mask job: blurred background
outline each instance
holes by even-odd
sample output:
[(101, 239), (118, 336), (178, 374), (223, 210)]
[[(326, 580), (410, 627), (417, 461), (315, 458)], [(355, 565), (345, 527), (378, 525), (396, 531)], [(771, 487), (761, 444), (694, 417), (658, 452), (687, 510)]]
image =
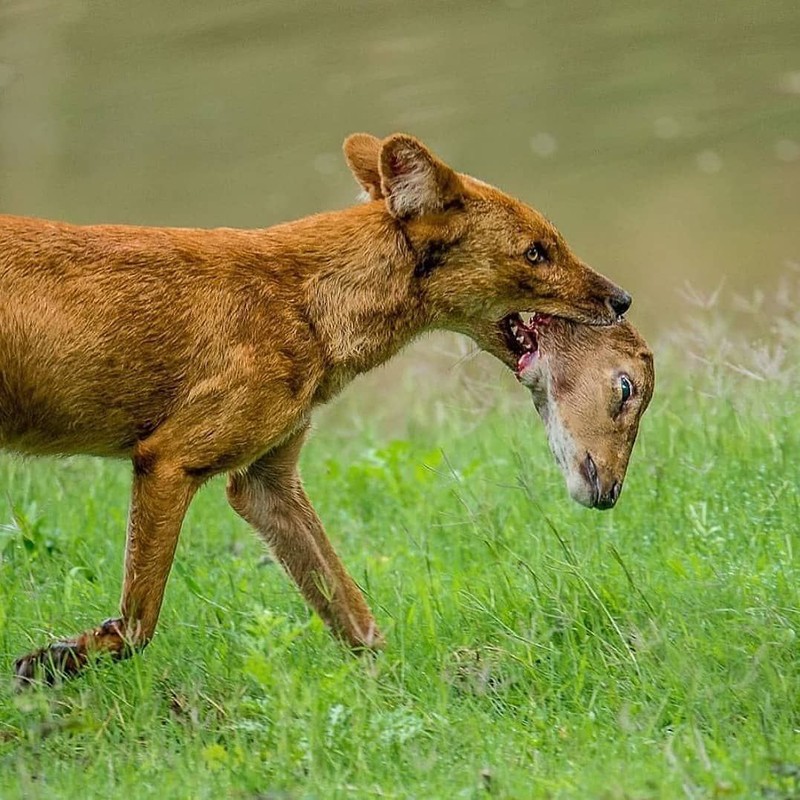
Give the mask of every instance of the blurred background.
[[(800, 4), (795, 0), (653, 1), (634, 3), (617, 0), (457, 2), (365, 0), (232, 2), (153, 0), (128, 4), (78, 0), (0, 0), (0, 211), (84, 222), (121, 222), (158, 225), (258, 227), (352, 203), (357, 189), (341, 158), (341, 142), (349, 132), (364, 130), (381, 136), (400, 129), (419, 136), (450, 164), (492, 183), (536, 206), (556, 223), (582, 258), (630, 290), (636, 299), (630, 317), (654, 342), (687, 316), (687, 281), (700, 304), (718, 289), (750, 297), (773, 287), (800, 262)], [(386, 386), (448, 395), (465, 374), (483, 378), (472, 394), (490, 398), (512, 382), (499, 366), (469, 357), (469, 344), (439, 335), (416, 346), (371, 382), (386, 395)], [(769, 302), (758, 313), (768, 319)]]

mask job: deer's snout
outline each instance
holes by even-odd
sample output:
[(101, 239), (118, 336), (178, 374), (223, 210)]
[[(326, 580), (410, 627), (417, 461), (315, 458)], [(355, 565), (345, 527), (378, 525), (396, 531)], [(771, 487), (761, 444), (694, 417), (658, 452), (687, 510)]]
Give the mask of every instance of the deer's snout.
[(621, 484), (615, 480), (607, 493), (599, 495), (595, 507), (601, 510), (606, 510), (614, 507), (621, 491)]
[(591, 502), (587, 505), (602, 510), (606, 510), (614, 507), (620, 494), (622, 486), (620, 482), (616, 480), (612, 480), (610, 484), (604, 489), (602, 481), (598, 473), (597, 467), (591, 455), (587, 453), (585, 458), (581, 465), (581, 471), (584, 477), (591, 488)]

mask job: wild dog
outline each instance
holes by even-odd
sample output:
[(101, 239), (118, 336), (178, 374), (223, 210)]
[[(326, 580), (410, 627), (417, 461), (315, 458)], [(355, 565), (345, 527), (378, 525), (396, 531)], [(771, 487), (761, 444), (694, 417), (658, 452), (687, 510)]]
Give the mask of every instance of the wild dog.
[(625, 320), (603, 328), (592, 327), (534, 313), (528, 324), (517, 322), (513, 327), (515, 337), (524, 351), (518, 359), (517, 372), (520, 382), (531, 390), (534, 403), (545, 425), (551, 450), (564, 475), (571, 498), (584, 506), (605, 509), (612, 508), (618, 500), (641, 419), (652, 398), (655, 376), (652, 352), (637, 330)]
[(345, 140), (345, 158), (369, 202), (262, 230), (149, 228), (106, 225), (85, 227), (21, 217), (0, 217), (0, 447), (32, 454), (85, 454), (132, 459), (133, 473), (120, 617), (20, 658), (14, 667), (20, 682), (79, 673), (92, 651), (122, 658), (145, 646), (153, 637), (184, 514), (199, 486), (216, 474), (228, 473), (228, 501), (264, 538), (310, 604), (339, 637), (354, 648), (373, 648), (383, 641), (364, 597), (337, 557), (304, 490), (296, 465), (314, 407), (329, 400), (357, 375), (385, 361), (421, 332), (446, 328), (482, 339), (508, 363), (516, 363), (510, 329), (520, 310), (553, 314), (592, 324), (610, 324), (630, 306), (630, 296), (577, 259), (553, 225), (534, 210), (494, 188), (451, 169), (414, 138), (400, 133), (382, 140), (360, 133)]

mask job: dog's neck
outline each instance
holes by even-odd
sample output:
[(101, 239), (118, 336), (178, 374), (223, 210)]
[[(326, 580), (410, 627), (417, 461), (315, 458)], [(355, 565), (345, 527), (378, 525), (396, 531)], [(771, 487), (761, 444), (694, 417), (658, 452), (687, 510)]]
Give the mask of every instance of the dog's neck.
[(437, 316), (421, 290), (419, 277), (415, 276), (416, 258), (398, 224), (385, 210), (384, 204), (379, 202), (315, 216), (270, 229), (270, 236), (283, 257), (295, 261), (302, 276), (302, 311), (323, 352), (328, 369), (338, 373), (342, 383), (384, 362), (423, 331), (432, 327)]

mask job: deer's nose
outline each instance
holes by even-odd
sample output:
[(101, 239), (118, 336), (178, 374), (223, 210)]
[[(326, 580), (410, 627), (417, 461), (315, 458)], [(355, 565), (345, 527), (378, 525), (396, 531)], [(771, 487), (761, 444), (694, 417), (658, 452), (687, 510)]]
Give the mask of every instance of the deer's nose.
[(615, 481), (610, 489), (607, 493), (599, 495), (597, 499), (596, 508), (603, 510), (606, 510), (614, 507), (619, 496), (621, 489), (620, 483)]
[(621, 488), (620, 483), (615, 481), (607, 493), (599, 495), (597, 503), (597, 508), (604, 510), (609, 509), (614, 507), (620, 494)]
[(608, 301), (611, 308), (617, 317), (624, 315), (630, 307), (632, 303), (632, 298), (630, 294), (621, 289), (611, 296)]
[(607, 491), (603, 492), (601, 480), (594, 460), (591, 455), (587, 453), (581, 467), (584, 476), (592, 487), (593, 495), (592, 507), (602, 510), (610, 509), (614, 507), (621, 491), (621, 483), (615, 480)]

